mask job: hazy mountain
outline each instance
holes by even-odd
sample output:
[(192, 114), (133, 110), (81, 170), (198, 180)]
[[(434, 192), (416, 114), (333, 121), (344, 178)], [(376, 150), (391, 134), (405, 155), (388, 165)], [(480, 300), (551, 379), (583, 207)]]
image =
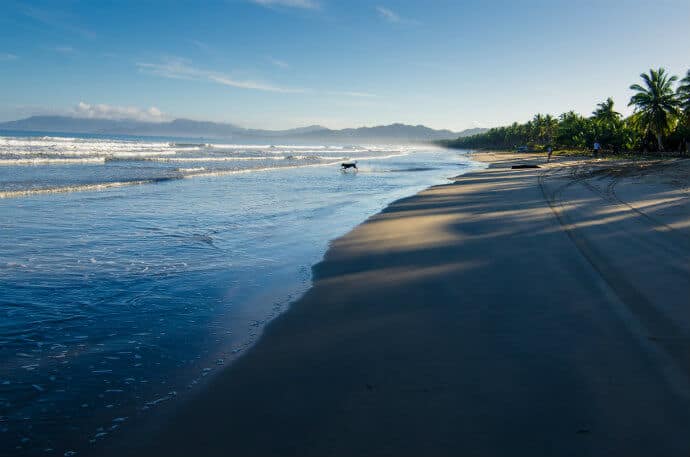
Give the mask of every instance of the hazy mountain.
[(435, 130), (422, 125), (393, 124), (384, 126), (353, 128), (334, 130), (317, 125), (285, 130), (246, 129), (232, 124), (180, 119), (159, 123), (130, 120), (116, 120), (81, 118), (62, 116), (33, 116), (25, 119), (0, 123), (0, 130), (122, 135), (149, 136), (192, 137), (224, 139), (229, 139), (240, 142), (261, 141), (281, 141), (315, 143), (353, 143), (357, 142), (390, 143), (426, 142), (442, 139), (449, 139), (476, 133), (485, 129), (472, 129), (461, 132), (453, 132), (449, 130)]
[(64, 116), (33, 116), (28, 118), (19, 120), (0, 123), (0, 129), (6, 130), (58, 132), (67, 133), (112, 133), (116, 132), (123, 133), (139, 126), (143, 123), (135, 120), (111, 120), (101, 119), (79, 118)]
[(329, 130), (331, 129), (313, 131), (305, 134), (304, 137), (326, 142), (330, 141), (345, 142), (361, 141), (368, 142), (411, 142), (430, 141), (459, 136), (459, 133), (453, 132), (449, 130), (436, 130), (421, 125), (413, 126), (398, 123), (384, 126), (354, 128), (350, 128), (339, 130)]

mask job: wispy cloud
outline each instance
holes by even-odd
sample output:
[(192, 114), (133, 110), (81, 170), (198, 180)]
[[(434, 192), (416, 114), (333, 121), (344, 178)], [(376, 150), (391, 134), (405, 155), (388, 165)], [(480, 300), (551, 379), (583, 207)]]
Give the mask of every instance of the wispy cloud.
[(188, 61), (181, 59), (170, 59), (161, 63), (136, 63), (140, 70), (148, 73), (167, 78), (176, 79), (198, 80), (211, 82), (223, 85), (242, 89), (264, 91), (282, 93), (302, 93), (307, 91), (305, 89), (281, 87), (273, 84), (248, 80), (239, 80), (223, 73), (196, 68), (190, 65)]
[(209, 82), (240, 89), (280, 93), (318, 94), (354, 98), (373, 98), (378, 96), (367, 92), (341, 90), (337, 91), (323, 90), (318, 90), (307, 88), (293, 88), (280, 86), (270, 83), (248, 80), (240, 80), (224, 73), (197, 68), (191, 65), (189, 60), (178, 58), (173, 58), (155, 63), (141, 62), (136, 64), (141, 72), (166, 78)]
[(250, 0), (251, 2), (262, 6), (269, 7), (285, 7), (305, 9), (319, 9), (320, 5), (317, 1), (313, 0)]
[(198, 40), (192, 39), (188, 41), (199, 49), (204, 52), (209, 53), (211, 49), (209, 45), (208, 44)]
[(0, 53), (0, 61), (10, 61), (15, 60), (18, 58), (15, 54), (7, 53)]
[(80, 102), (68, 113), (76, 117), (98, 119), (105, 119), (118, 120), (129, 119), (152, 122), (161, 122), (167, 120), (168, 117), (161, 112), (157, 107), (151, 107), (146, 109), (130, 106), (117, 106), (105, 104), (89, 104), (84, 102)]
[(283, 69), (287, 69), (291, 66), (286, 62), (285, 61), (269, 57), (268, 59), (270, 63), (271, 63), (275, 66)]
[(369, 93), (364, 92), (350, 91), (329, 91), (328, 94), (332, 95), (352, 97), (361, 98), (373, 98), (377, 97), (377, 95)]
[(396, 13), (389, 9), (381, 6), (377, 6), (376, 9), (380, 16), (384, 19), (390, 22), (392, 22), (399, 23), (401, 20), (400, 16)]
[(75, 49), (70, 46), (63, 45), (59, 46), (56, 46), (52, 48), (50, 48), (57, 52), (64, 55), (71, 55), (76, 53)]
[(383, 6), (376, 6), (376, 10), (381, 18), (386, 21), (391, 23), (402, 24), (418, 24), (417, 21), (401, 17), (399, 14), (392, 10)]
[(92, 31), (74, 24), (75, 20), (72, 16), (61, 12), (27, 6), (23, 6), (21, 10), (25, 15), (45, 25), (55, 28), (61, 29), (81, 36), (87, 38), (92, 39), (96, 37), (96, 33)]

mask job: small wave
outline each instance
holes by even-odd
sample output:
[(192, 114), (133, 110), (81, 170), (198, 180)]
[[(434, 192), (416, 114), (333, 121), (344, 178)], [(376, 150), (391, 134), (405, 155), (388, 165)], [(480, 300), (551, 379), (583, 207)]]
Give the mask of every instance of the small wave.
[(88, 139), (72, 137), (63, 137), (45, 136), (40, 137), (19, 137), (28, 141), (34, 140), (38, 140), (55, 142), (84, 142), (89, 141)]
[(391, 158), (405, 156), (409, 154), (409, 152), (397, 152), (390, 154), (386, 155), (382, 155), (376, 156), (377, 155), (367, 156), (356, 156), (354, 155), (341, 158), (344, 160), (378, 160)]
[(307, 164), (299, 164), (283, 166), (240, 169), (228, 170), (215, 170), (196, 173), (192, 173), (184, 175), (184, 178), (206, 177), (220, 176), (258, 172), (262, 172), (298, 168), (302, 168), (324, 166), (332, 165), (340, 163), (341, 160)]
[(237, 156), (235, 157), (229, 156), (227, 157), (186, 157), (164, 158), (151, 158), (146, 160), (161, 162), (222, 162), (229, 161), (252, 160), (268, 160), (280, 158), (277, 156)]
[(270, 149), (272, 145), (253, 145), (231, 144), (222, 144), (215, 143), (211, 144), (208, 144), (207, 147), (215, 149), (234, 149), (253, 150), (257, 150)]
[(199, 149), (198, 145), (191, 147), (172, 147), (169, 143), (119, 140), (109, 139), (90, 139), (50, 137), (0, 137), (0, 155), (42, 157), (55, 158), (66, 157), (131, 157), (151, 155), (173, 155), (178, 152)]
[[(323, 160), (324, 158), (320, 156), (314, 155), (289, 155), (282, 158), (285, 160)], [(337, 159), (335, 158), (329, 158), (332, 159)]]
[(147, 161), (171, 163), (172, 162), (221, 162), (236, 161), (259, 160), (283, 160), (283, 156), (272, 155), (270, 156), (243, 156), (207, 157), (150, 157), (142, 158), (141, 160)]
[(278, 149), (290, 151), (292, 150), (297, 151), (313, 150), (317, 151), (356, 150), (371, 149), (358, 146), (352, 146), (312, 145), (283, 145), (279, 144), (275, 145), (263, 144), (264, 145), (241, 144), (234, 144), (212, 143), (204, 145), (208, 148), (215, 149), (244, 150), (274, 150)]
[(282, 149), (304, 151), (305, 150), (323, 150), (332, 149), (328, 146), (308, 146), (288, 145), (277, 145), (273, 146), (273, 147)]
[(90, 158), (37, 158), (15, 159), (0, 159), (0, 166), (36, 165), (52, 165), (75, 164), (95, 164), (93, 163), (103, 164), (107, 160), (103, 157), (92, 157)]
[(211, 147), (211, 145), (206, 143), (178, 143), (172, 142), (168, 144), (168, 145), (173, 148), (184, 149), (198, 149)]
[(429, 171), (438, 169), (439, 168), (429, 167), (409, 167), (411, 168), (392, 169), (387, 171), (394, 172), (414, 172)]
[(186, 169), (182, 168), (177, 169), (179, 175), (160, 178), (126, 181), (55, 187), (5, 191), (0, 191), (0, 199), (4, 199), (62, 193), (94, 191), (98, 191), (128, 186), (151, 184), (155, 184), (185, 178), (208, 177), (220, 176), (287, 169), (321, 166), (326, 166), (340, 163), (340, 160), (306, 164), (298, 164), (282, 166), (240, 169), (226, 170), (207, 170), (203, 167), (191, 168)]
[(29, 196), (62, 193), (78, 192), (93, 191), (97, 191), (121, 187), (148, 184), (152, 184), (181, 178), (179, 177), (167, 177), (154, 179), (114, 182), (91, 184), (45, 188), (28, 189), (11, 191), (0, 191), (0, 199), (16, 198)]

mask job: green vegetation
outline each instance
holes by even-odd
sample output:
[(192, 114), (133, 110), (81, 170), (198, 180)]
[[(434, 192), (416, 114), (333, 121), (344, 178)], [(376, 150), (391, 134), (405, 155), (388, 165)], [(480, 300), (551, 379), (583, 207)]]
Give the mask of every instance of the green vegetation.
[(674, 92), (673, 84), (679, 79), (675, 76), (669, 76), (665, 69), (659, 68), (640, 75), (643, 84), (634, 84), (629, 88), (635, 92), (627, 106), (634, 106), (634, 113), (626, 119), (615, 110), (613, 98), (609, 98), (596, 106), (591, 116), (585, 117), (573, 111), (566, 112), (556, 118), (549, 114), (538, 114), (525, 124), (514, 123), (509, 126), (493, 128), (483, 133), (442, 142), (444, 146), (466, 149), (487, 149), (508, 150), (525, 147), (530, 150), (542, 150), (550, 146), (558, 150), (578, 151), (591, 150), (595, 142), (600, 143), (605, 152), (620, 153), (662, 151), (687, 151), (690, 135), (690, 69)]
[(683, 114), (679, 123), (678, 134), (683, 140), (683, 150), (687, 152), (690, 148), (689, 140), (690, 136), (690, 70), (688, 70), (685, 77), (681, 81), (681, 83), (677, 91), (680, 105), (683, 112)]

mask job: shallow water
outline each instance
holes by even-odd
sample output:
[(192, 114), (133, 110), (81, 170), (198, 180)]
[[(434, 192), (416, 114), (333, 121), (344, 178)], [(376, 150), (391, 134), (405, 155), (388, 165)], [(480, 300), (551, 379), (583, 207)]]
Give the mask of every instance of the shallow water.
[[(175, 397), (230, 361), (257, 338), (264, 323), (279, 313), (310, 286), (311, 266), (321, 258), (330, 240), (341, 235), (394, 200), (466, 171), (476, 165), (455, 151), (406, 147), (362, 147), (178, 146), (141, 140), (100, 139), (104, 145), (87, 138), (63, 141), (68, 145), (61, 154), (60, 140), (35, 140), (52, 143), (51, 149), (21, 146), (1, 137), (0, 160), (104, 158), (100, 163), (17, 163), (0, 169), (0, 229), (0, 455), (50, 452), (59, 455), (111, 436), (128, 421)], [(343, 156), (358, 159), (359, 173), (340, 173), (336, 164)], [(83, 186), (136, 181), (136, 184), (98, 189)]]

